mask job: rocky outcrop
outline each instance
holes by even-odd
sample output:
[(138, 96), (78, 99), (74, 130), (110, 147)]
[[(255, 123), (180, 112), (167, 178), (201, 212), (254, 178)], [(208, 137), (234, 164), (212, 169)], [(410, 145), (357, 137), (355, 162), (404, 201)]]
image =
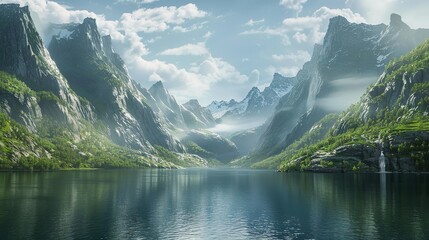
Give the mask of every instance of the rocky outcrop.
[[(37, 100), (37, 96), (28, 92), (14, 92), (3, 89), (0, 88), (0, 96), (1, 94), (0, 103), (0, 110), (5, 113), (17, 122), (25, 126), (29, 131), (33, 132), (37, 132), (37, 124), (40, 119), (42, 119), (42, 112)], [(0, 77), (0, 81), (4, 81), (1, 75)]]

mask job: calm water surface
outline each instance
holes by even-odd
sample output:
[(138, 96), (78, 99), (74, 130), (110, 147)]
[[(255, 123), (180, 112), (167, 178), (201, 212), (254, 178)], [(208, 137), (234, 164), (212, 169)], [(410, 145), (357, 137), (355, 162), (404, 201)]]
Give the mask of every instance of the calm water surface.
[(429, 175), (400, 174), (284, 174), (271, 171), (220, 169), (187, 169), (183, 170), (112, 170), (39, 173), (0, 173), (0, 239), (226, 239), (429, 239)]

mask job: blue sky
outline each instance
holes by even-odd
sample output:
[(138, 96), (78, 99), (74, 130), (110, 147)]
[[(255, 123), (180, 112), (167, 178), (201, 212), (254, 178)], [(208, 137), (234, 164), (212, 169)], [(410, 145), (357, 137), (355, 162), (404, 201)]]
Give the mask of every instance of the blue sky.
[(294, 76), (304, 63), (309, 60), (314, 44), (322, 41), (329, 19), (337, 15), (342, 15), (352, 22), (381, 23), (388, 23), (390, 12), (396, 12), (403, 16), (403, 20), (412, 27), (429, 27), (429, 19), (426, 12), (429, 7), (429, 2), (422, 0), (411, 0), (407, 1), (395, 0), (334, 0), (330, 1), (318, 0), (193, 0), (60, 0), (56, 1), (40, 0), (0, 0), (0, 2), (16, 2), (30, 5), (33, 16), (37, 16), (39, 29), (42, 33), (49, 22), (57, 23), (80, 22), (86, 17), (95, 17), (101, 33), (112, 35), (114, 47), (124, 58), (133, 79), (147, 88), (160, 79), (180, 103), (196, 97), (204, 106), (215, 100), (242, 99), (252, 86), (263, 87), (270, 83), (273, 73), (278, 72), (286, 76)]

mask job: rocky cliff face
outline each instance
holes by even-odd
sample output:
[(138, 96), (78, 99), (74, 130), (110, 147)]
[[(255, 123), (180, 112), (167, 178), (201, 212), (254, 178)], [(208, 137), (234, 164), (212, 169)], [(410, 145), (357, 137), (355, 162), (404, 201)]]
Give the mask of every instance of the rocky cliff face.
[[(14, 75), (34, 92), (39, 92), (42, 99), (36, 102), (33, 98), (27, 98), (15, 92), (9, 92), (2, 100), (2, 109), (9, 113), (12, 118), (23, 124), (31, 131), (35, 131), (35, 127), (42, 114), (47, 117), (55, 121), (67, 124), (77, 128), (80, 120), (92, 121), (95, 117), (91, 106), (81, 101), (70, 89), (68, 83), (52, 60), (48, 52), (44, 46), (31, 18), (28, 7), (21, 7), (17, 4), (4, 4), (0, 6), (0, 46), (0, 71)], [(54, 96), (52, 97), (48, 96), (51, 92)], [(5, 81), (8, 78), (3, 76)]]
[(312, 57), (310, 61), (304, 64), (303, 68), (298, 72), (297, 77), (298, 82), (291, 91), (280, 99), (275, 111), (274, 115), (267, 125), (265, 132), (262, 134), (256, 154), (261, 155), (270, 155), (275, 153), (284, 146), (284, 141), (292, 128), (298, 124), (300, 117), (310, 109), (314, 105), (321, 83), (321, 79), (318, 73), (318, 64), (322, 50), (322, 46), (318, 45), (315, 45)]
[(149, 101), (150, 106), (163, 117), (164, 117), (166, 121), (171, 125), (176, 128), (186, 129), (187, 126), (182, 113), (183, 107), (179, 105), (175, 99), (166, 89), (161, 81), (158, 82), (151, 86), (147, 92), (150, 96), (147, 96), (148, 99), (153, 99), (153, 101)]
[(95, 107), (95, 111), (99, 117), (108, 127), (111, 139), (118, 144), (136, 149), (147, 150), (151, 149), (153, 145), (159, 145), (171, 150), (179, 151), (183, 148), (180, 143), (167, 133), (156, 115), (144, 101), (144, 97), (138, 90), (134, 83), (130, 78), (127, 70), (121, 58), (112, 50), (110, 37), (101, 37), (98, 31), (95, 19), (87, 18), (80, 24), (70, 24), (62, 26), (56, 26), (57, 34), (53, 36), (49, 46), (50, 53), (61, 71), (68, 80), (72, 89), (78, 94), (86, 98)]
[(368, 86), (375, 81), (384, 68), (385, 64), (395, 57), (400, 56), (416, 46), (429, 36), (429, 30), (412, 30), (404, 23), (398, 15), (392, 14), (389, 26), (381, 24), (377, 25), (359, 24), (349, 23), (344, 17), (335, 17), (331, 20), (322, 46), (315, 46), (312, 58), (297, 75), (298, 83), (293, 89), (280, 100), (274, 115), (261, 139), (261, 144), (257, 152), (262, 157), (278, 153), (287, 146), (298, 139), (318, 121), (329, 113), (341, 112), (349, 105), (358, 100)]
[(214, 119), (210, 112), (204, 108), (200, 106), (197, 100), (192, 100), (182, 105), (178, 104), (174, 97), (170, 94), (161, 81), (159, 81), (149, 88), (149, 90), (139, 87), (140, 92), (144, 95), (148, 103), (151, 107), (162, 119), (170, 129), (174, 132), (199, 128), (203, 129), (212, 127), (216, 124)]
[(186, 124), (187, 122), (188, 128), (209, 128), (215, 126), (216, 124), (215, 120), (210, 111), (202, 107), (196, 99), (192, 99), (187, 102), (188, 103), (183, 104), (183, 107), (188, 111), (183, 111), (183, 114)]

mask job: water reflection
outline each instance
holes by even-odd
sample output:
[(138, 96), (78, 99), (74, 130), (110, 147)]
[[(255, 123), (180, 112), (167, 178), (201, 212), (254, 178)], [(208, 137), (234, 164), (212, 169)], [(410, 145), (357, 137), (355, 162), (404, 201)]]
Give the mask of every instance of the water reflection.
[(388, 238), (404, 239), (413, 238), (428, 238), (429, 210), (428, 175), (362, 174), (285, 174), (267, 171), (220, 169), (190, 169), (186, 170), (130, 170), (35, 173), (0, 173), (0, 239), (65, 239), (69, 238), (90, 239), (127, 239), (132, 238), (167, 239), (211, 238), (240, 239), (282, 238), (301, 239), (315, 238), (319, 239)]

